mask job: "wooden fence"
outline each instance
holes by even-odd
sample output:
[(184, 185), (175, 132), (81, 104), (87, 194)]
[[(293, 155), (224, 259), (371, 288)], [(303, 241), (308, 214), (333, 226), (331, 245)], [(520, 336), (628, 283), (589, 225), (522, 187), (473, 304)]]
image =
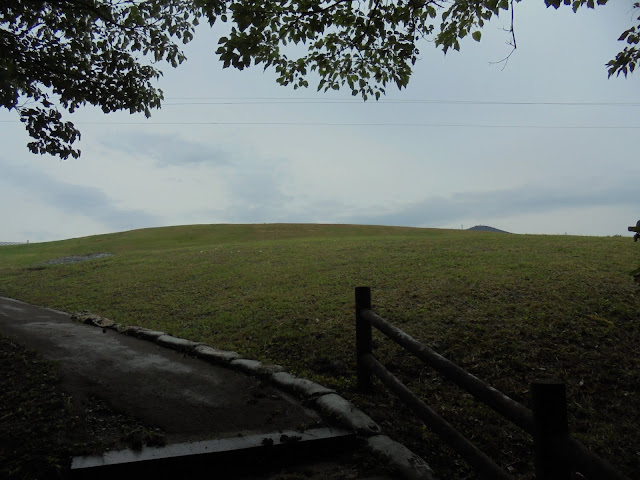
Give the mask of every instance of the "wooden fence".
[(528, 409), (424, 345), (373, 312), (371, 305), (371, 292), (369, 287), (357, 287), (355, 292), (356, 314), (356, 346), (358, 387), (363, 391), (371, 391), (373, 374), (406, 404), (415, 411), (423, 422), (462, 456), (476, 471), (490, 479), (511, 479), (512, 477), (412, 392), (394, 376), (372, 355), (372, 326), (461, 388), (468, 392), (502, 416), (533, 436), (536, 480), (567, 480), (573, 477), (573, 472), (579, 472), (589, 479), (630, 480), (570, 436), (568, 430), (565, 384), (555, 381), (536, 381), (531, 384), (532, 404), (533, 410)]

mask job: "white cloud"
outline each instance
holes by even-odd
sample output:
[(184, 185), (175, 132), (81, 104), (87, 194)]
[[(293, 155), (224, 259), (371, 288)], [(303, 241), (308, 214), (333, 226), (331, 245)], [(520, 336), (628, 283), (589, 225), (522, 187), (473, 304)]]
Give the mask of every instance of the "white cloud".
[(105, 148), (116, 154), (123, 153), (135, 157), (144, 157), (153, 159), (158, 167), (166, 167), (171, 165), (182, 166), (195, 164), (226, 165), (233, 154), (204, 143), (186, 140), (178, 134), (172, 132), (167, 134), (157, 134), (145, 132), (129, 132), (115, 136), (105, 136), (99, 141)]
[(26, 207), (25, 202), (32, 209), (40, 214), (34, 218), (31, 224), (31, 229), (25, 229), (25, 233), (35, 233), (38, 220), (47, 223), (46, 211), (53, 211), (56, 218), (63, 218), (73, 212), (72, 216), (86, 221), (94, 225), (99, 225), (107, 231), (124, 230), (131, 226), (152, 226), (158, 224), (158, 217), (136, 208), (124, 208), (116, 205), (112, 199), (102, 191), (91, 187), (64, 182), (28, 166), (17, 165), (0, 158), (0, 163), (2, 167), (2, 175), (0, 182), (13, 191), (13, 197), (2, 199), (7, 207), (13, 204), (18, 209)]
[[(558, 210), (588, 211), (598, 207), (617, 207), (627, 210), (636, 204), (636, 187), (631, 181), (624, 185), (619, 185), (613, 188), (603, 188), (596, 185), (573, 185), (564, 190), (551, 189), (544, 186), (524, 186), (520, 188), (471, 193), (457, 193), (447, 196), (433, 196), (397, 209), (389, 209), (373, 215), (369, 212), (352, 214), (343, 220), (348, 222), (372, 224), (436, 227), (455, 225), (471, 221), (472, 225), (492, 223), (500, 219), (518, 216), (525, 218), (529, 215), (548, 215)], [(587, 228), (591, 226), (590, 222), (584, 222), (580, 227)], [(566, 224), (576, 228), (572, 222)]]

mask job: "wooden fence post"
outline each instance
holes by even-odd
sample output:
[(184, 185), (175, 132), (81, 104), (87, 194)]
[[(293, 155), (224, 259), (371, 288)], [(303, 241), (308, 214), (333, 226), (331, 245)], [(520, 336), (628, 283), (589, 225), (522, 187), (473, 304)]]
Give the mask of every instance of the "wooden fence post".
[(370, 391), (372, 387), (371, 373), (361, 360), (363, 354), (372, 354), (372, 328), (370, 323), (362, 318), (360, 314), (362, 310), (371, 310), (371, 293), (369, 287), (356, 287), (355, 292), (356, 316), (356, 346), (357, 368), (357, 386), (360, 391)]
[(566, 389), (564, 383), (556, 381), (534, 381), (531, 385), (534, 427), (535, 472), (537, 480), (567, 480), (572, 478), (573, 474), (567, 446), (568, 432), (566, 397)]

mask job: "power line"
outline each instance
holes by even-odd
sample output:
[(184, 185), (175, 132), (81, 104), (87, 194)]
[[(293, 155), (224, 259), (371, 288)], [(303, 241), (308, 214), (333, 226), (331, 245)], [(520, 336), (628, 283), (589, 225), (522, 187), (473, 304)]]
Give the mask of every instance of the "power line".
[[(564, 130), (568, 129), (577, 130), (581, 129), (626, 130), (640, 129), (640, 126), (590, 125), (524, 125), (502, 124), (472, 124), (406, 123), (362, 122), (156, 122), (152, 121), (146, 122), (90, 122), (76, 121), (77, 125), (132, 125), (149, 126), (178, 125), (193, 126), (197, 125), (206, 126), (290, 126), (337, 127), (357, 126), (374, 127), (411, 127), (434, 128), (476, 128), (531, 129), (555, 129)], [(10, 120), (0, 120), (0, 123), (21, 123), (20, 121)]]
[[(360, 99), (319, 99), (307, 97), (303, 98), (277, 97), (169, 97), (163, 105), (225, 105), (280, 104), (353, 104), (366, 105), (389, 104), (439, 104), (462, 105), (489, 105), (512, 106), (589, 106), (626, 107), (640, 107), (640, 102), (555, 102), (533, 101), (491, 101), (469, 100), (445, 100), (423, 99), (381, 99), (377, 101), (364, 102)], [(184, 100), (180, 102), (173, 102), (176, 100)]]

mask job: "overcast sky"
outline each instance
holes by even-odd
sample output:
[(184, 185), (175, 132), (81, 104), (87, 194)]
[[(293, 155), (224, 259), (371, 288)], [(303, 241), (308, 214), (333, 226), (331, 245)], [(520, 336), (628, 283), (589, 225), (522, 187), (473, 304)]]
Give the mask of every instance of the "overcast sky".
[(481, 43), (465, 39), (461, 51), (444, 54), (429, 43), (421, 44), (421, 57), (407, 90), (391, 92), (379, 102), (363, 102), (347, 92), (317, 94), (314, 87), (302, 91), (276, 85), (274, 73), (257, 68), (241, 71), (223, 69), (215, 54), (217, 33), (204, 26), (186, 50), (188, 61), (177, 69), (166, 67), (158, 85), (165, 93), (165, 105), (149, 119), (124, 113), (106, 115), (89, 107), (69, 116), (82, 131), (81, 158), (62, 161), (54, 157), (30, 155), (25, 144), (30, 140), (14, 112), (0, 111), (0, 241), (49, 241), (147, 227), (186, 224), (291, 222), (379, 224), (460, 229), (482, 224), (517, 233), (600, 235), (630, 235), (626, 228), (640, 218), (638, 202), (640, 111), (640, 75), (608, 79), (605, 64), (623, 47), (616, 38), (633, 23), (632, 0), (618, 0), (594, 11), (546, 10), (541, 0), (517, 3), (515, 21), (518, 48), (506, 65), (497, 62), (509, 54), (506, 17), (485, 26)]

